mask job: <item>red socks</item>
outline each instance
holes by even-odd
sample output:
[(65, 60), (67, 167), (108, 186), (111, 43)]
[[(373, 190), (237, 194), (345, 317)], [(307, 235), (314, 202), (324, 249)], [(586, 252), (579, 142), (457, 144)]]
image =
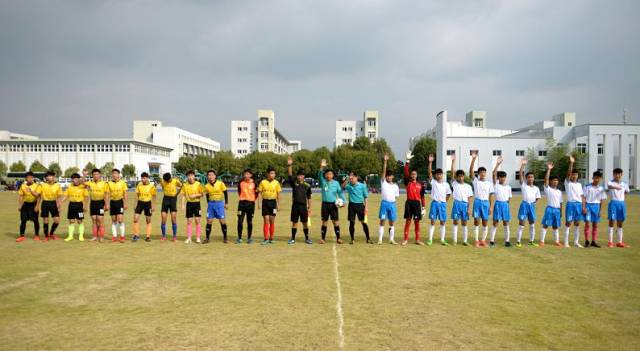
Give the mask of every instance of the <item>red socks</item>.
[(409, 232), (411, 223), (410, 221), (406, 221), (405, 223), (404, 230), (404, 240), (407, 241), (409, 237)]
[(270, 226), (270, 240), (273, 240), (275, 231), (275, 223), (271, 223)]
[(264, 225), (263, 223), (263, 230), (264, 240), (268, 240), (270, 236), (270, 227), (269, 223), (265, 223)]
[(421, 221), (417, 220), (413, 223), (415, 223), (415, 240), (418, 241), (420, 240), (420, 222)]
[[(596, 241), (597, 239), (597, 224), (593, 223), (591, 225), (591, 239), (592, 241)], [(587, 241), (589, 240), (589, 234), (590, 228), (588, 223), (585, 223), (584, 230), (584, 234), (586, 242)]]

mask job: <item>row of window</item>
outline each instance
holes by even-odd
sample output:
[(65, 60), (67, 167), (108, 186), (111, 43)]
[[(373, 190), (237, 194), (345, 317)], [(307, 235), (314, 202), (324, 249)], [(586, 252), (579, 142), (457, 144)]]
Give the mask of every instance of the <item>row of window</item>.
[(121, 144), (114, 145), (110, 144), (38, 144), (0, 144), (0, 151), (2, 152), (6, 151), (13, 152), (77, 152), (75, 151), (84, 152), (113, 152), (114, 150), (117, 152), (130, 152), (130, 145), (126, 144), (125, 145)]
[[(584, 143), (578, 143), (576, 147), (576, 151), (583, 153), (587, 153), (587, 145)], [(597, 144), (597, 155), (604, 155), (604, 148), (603, 144)], [(525, 157), (525, 150), (515, 150), (515, 155), (519, 157)], [(543, 157), (547, 157), (547, 150), (538, 150), (538, 156)], [(502, 156), (502, 150), (492, 150), (492, 156)], [(447, 156), (455, 155), (455, 150), (447, 150)], [(478, 150), (470, 150), (469, 153), (471, 155), (474, 153), (478, 153)]]
[(135, 145), (134, 149), (136, 153), (143, 153), (153, 155), (163, 156), (167, 157), (169, 156), (169, 152), (164, 150), (162, 150), (155, 148), (150, 147), (141, 145)]

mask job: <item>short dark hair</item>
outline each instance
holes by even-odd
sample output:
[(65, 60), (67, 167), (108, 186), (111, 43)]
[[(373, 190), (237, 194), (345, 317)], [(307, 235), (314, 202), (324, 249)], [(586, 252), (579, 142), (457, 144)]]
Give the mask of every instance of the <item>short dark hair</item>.
[(270, 167), (267, 168), (266, 173), (275, 172), (275, 169), (274, 168), (270, 166)]
[(149, 174), (147, 172), (143, 172), (141, 175), (142, 178), (149, 178)]
[(335, 173), (332, 169), (328, 168), (324, 170), (324, 174), (326, 174), (330, 172), (333, 173)]
[(434, 173), (437, 175), (439, 174), (443, 174), (443, 170), (441, 168), (437, 168)]
[(47, 171), (45, 175), (45, 177), (51, 176), (55, 176), (55, 173), (51, 171)]
[(497, 173), (497, 177), (502, 178), (507, 176), (507, 173), (504, 171), (498, 171)]
[(113, 172), (120, 173), (121, 173), (119, 169), (115, 168), (113, 169), (112, 170), (112, 174)]
[(549, 177), (549, 181), (556, 180), (560, 179), (558, 177), (558, 176), (553, 175)]
[(616, 168), (613, 170), (613, 174), (622, 174), (623, 172), (624, 171), (620, 168)]
[(185, 175), (187, 176), (190, 175), (195, 175), (195, 172), (192, 170), (188, 170)]
[(212, 173), (217, 176), (217, 172), (215, 170), (211, 169), (207, 171), (207, 175), (209, 175), (209, 173)]
[(357, 177), (358, 176), (357, 172), (352, 170), (352, 171), (349, 172), (351, 176), (352, 175)]
[(33, 178), (34, 174), (32, 171), (28, 171), (27, 173), (26, 171), (25, 177), (32, 176)]
[(76, 173), (74, 173), (71, 175), (71, 179), (75, 179), (80, 178), (80, 174)]
[(97, 168), (94, 168), (91, 172), (92, 174), (98, 172), (96, 173), (101, 173), (101, 170)]
[(305, 175), (305, 171), (302, 169), (298, 169), (297, 174), (298, 175)]
[(253, 171), (249, 168), (247, 168), (243, 170), (243, 174), (246, 173), (251, 173), (249, 174), (253, 175)]
[(603, 175), (604, 174), (600, 171), (594, 171), (593, 173), (593, 177), (600, 177), (600, 179)]
[(577, 169), (572, 169), (571, 175), (572, 174), (579, 174), (579, 170)]
[(457, 177), (461, 176), (465, 176), (465, 172), (462, 170), (458, 170), (455, 172), (455, 176)]
[(394, 174), (391, 170), (387, 170), (385, 176), (386, 177), (390, 176), (394, 176)]
[(529, 176), (530, 175), (534, 175), (534, 173), (530, 171), (525, 174), (525, 178)]
[(483, 171), (486, 172), (486, 168), (484, 167), (479, 167), (478, 169), (478, 173), (483, 172)]
[(168, 172), (163, 174), (163, 177), (162, 177), (165, 182), (169, 182), (170, 181), (172, 177), (170, 173), (169, 174)]

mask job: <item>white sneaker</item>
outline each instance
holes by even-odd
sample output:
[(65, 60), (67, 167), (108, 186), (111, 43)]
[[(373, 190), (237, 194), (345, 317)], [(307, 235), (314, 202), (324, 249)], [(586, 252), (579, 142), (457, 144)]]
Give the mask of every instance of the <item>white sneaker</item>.
[(578, 242), (574, 242), (574, 247), (579, 248), (585, 248)]
[(570, 247), (569, 243), (564, 243), (564, 247), (566, 248), (570, 248)]
[(201, 243), (201, 239), (199, 238), (197, 238), (196, 243), (199, 243), (197, 244)]
[(185, 244), (190, 244), (192, 242), (190, 238), (189, 238), (185, 240)]
[(409, 243), (408, 242), (407, 240), (403, 240), (401, 245), (405, 246)]
[(393, 245), (397, 245), (397, 242), (393, 241), (395, 240), (391, 240), (390, 239), (389, 244)]
[(382, 239), (381, 241), (380, 239), (377, 244), (380, 245), (384, 244), (383, 243)]

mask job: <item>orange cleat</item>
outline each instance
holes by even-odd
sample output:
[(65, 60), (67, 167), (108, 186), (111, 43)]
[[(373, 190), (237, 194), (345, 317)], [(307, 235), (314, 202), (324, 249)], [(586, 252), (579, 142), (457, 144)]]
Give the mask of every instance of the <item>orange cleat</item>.
[(172, 237), (171, 241), (173, 242), (177, 242), (177, 237)]
[(613, 242), (608, 242), (607, 247), (611, 248), (615, 246), (614, 245)]
[(558, 241), (557, 240), (554, 244), (554, 246), (561, 247), (563, 247), (563, 244)]
[(49, 240), (58, 240), (58, 238), (55, 234), (51, 234), (49, 237)]
[(483, 247), (487, 247), (487, 244), (485, 240), (481, 240), (483, 241), (480, 241), (480, 246)]
[(41, 241), (40, 237), (37, 235), (35, 236), (34, 236), (33, 240), (36, 241)]
[(19, 236), (16, 240), (16, 242), (22, 242), (26, 240), (25, 236)]
[(539, 244), (540, 247), (544, 247), (545, 246), (545, 242), (544, 241), (540, 241)]
[(622, 242), (619, 243), (618, 244), (617, 242), (616, 247), (621, 248), (627, 248), (630, 246)]
[(113, 236), (111, 241), (112, 243), (116, 243), (118, 242), (118, 238), (115, 236)]
[(125, 237), (121, 236), (119, 240), (121, 242), (119, 243), (124, 243), (125, 241)]
[(474, 244), (475, 247), (477, 248), (481, 247), (480, 241), (475, 241)]

